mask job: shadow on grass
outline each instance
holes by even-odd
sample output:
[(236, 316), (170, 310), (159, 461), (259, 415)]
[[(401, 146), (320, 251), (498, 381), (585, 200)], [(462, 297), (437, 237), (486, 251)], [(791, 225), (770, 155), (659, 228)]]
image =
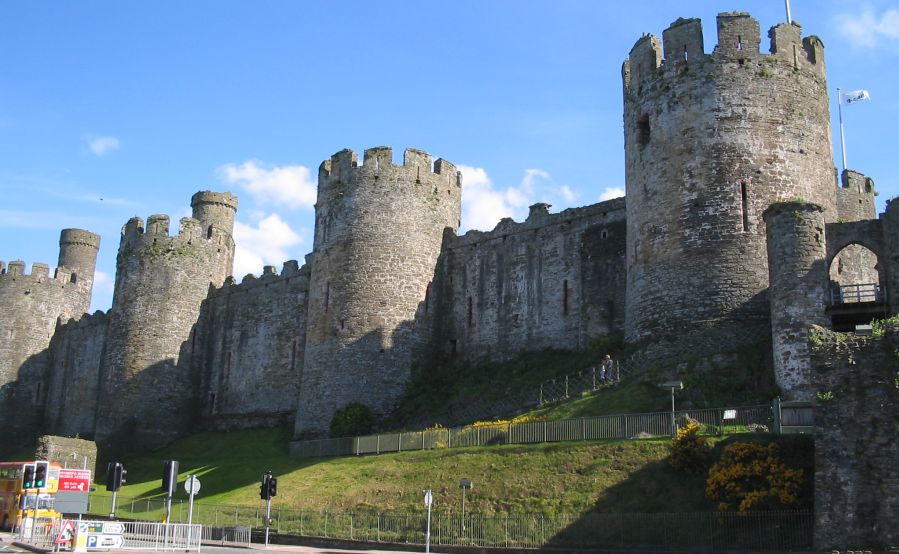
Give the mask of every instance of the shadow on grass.
[(548, 541), (547, 546), (563, 548), (603, 548), (646, 549), (662, 551), (687, 550), (694, 552), (712, 552), (728, 550), (786, 550), (811, 548), (813, 528), (813, 442), (812, 437), (741, 434), (720, 441), (714, 446), (713, 459), (717, 460), (725, 446), (737, 442), (752, 442), (764, 444), (774, 441), (779, 445), (782, 460), (789, 466), (803, 470), (805, 475), (802, 494), (803, 504), (792, 510), (737, 513), (716, 511), (715, 503), (705, 497), (706, 471), (693, 474), (677, 471), (664, 460), (651, 462), (633, 473), (625, 480), (607, 489), (598, 499), (592, 511), (583, 515)]

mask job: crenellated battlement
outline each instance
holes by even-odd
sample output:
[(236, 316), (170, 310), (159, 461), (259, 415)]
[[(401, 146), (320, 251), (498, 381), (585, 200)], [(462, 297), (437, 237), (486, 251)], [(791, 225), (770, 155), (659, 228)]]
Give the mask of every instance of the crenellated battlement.
[(225, 295), (246, 292), (257, 287), (264, 287), (272, 284), (276, 282), (286, 281), (290, 279), (300, 279), (308, 282), (309, 274), (309, 267), (306, 265), (300, 266), (296, 260), (287, 260), (283, 265), (280, 273), (276, 272), (276, 267), (269, 265), (264, 266), (262, 273), (258, 276), (251, 274), (245, 275), (239, 283), (233, 276), (227, 277), (221, 287), (214, 289), (213, 294), (220, 296)]
[(393, 151), (391, 147), (374, 147), (364, 150), (362, 166), (358, 165), (358, 156), (352, 149), (345, 149), (338, 152), (329, 159), (322, 162), (319, 168), (319, 187), (326, 186), (332, 183), (341, 183), (354, 180), (358, 175), (377, 175), (382, 172), (405, 172), (417, 182), (433, 179), (437, 176), (457, 187), (461, 188), (461, 175), (453, 164), (442, 158), (432, 162), (432, 156), (426, 152), (411, 148), (405, 149), (402, 166), (393, 163)]
[[(759, 23), (746, 12), (719, 13), (716, 20), (718, 40), (711, 54), (705, 53), (701, 21), (696, 18), (679, 18), (663, 31), (662, 39), (647, 33), (637, 40), (622, 68), (622, 76), (626, 92), (641, 94), (644, 86), (657, 79), (672, 75), (682, 75), (707, 63), (743, 65), (748, 70), (755, 69), (758, 76), (769, 77), (776, 66), (796, 71), (808, 71), (821, 78), (825, 76), (823, 44), (817, 36), (802, 38), (800, 25), (796, 22), (777, 24), (769, 30), (769, 51), (761, 52), (761, 36)], [(714, 78), (714, 69), (693, 72), (699, 79)]]
[(529, 214), (526, 220), (522, 222), (516, 222), (510, 218), (504, 218), (490, 231), (470, 230), (460, 236), (454, 236), (447, 245), (447, 249), (452, 249), (505, 238), (512, 235), (534, 231), (559, 225), (576, 225), (580, 220), (589, 219), (594, 219), (611, 222), (616, 221), (624, 221), (626, 214), (625, 198), (621, 197), (582, 207), (570, 208), (557, 213), (549, 213), (550, 204), (540, 203), (530, 206)]
[(164, 253), (159, 249), (165, 245), (171, 250), (185, 247), (205, 245), (210, 243), (216, 244), (218, 239), (226, 236), (229, 240), (231, 235), (220, 229), (212, 226), (209, 231), (204, 232), (200, 221), (191, 217), (180, 218), (179, 224), (178, 235), (170, 236), (170, 216), (163, 214), (155, 214), (147, 218), (146, 226), (141, 218), (133, 217), (123, 226), (121, 247), (131, 250), (145, 248), (151, 248), (158, 254)]
[(108, 313), (97, 309), (93, 314), (86, 313), (79, 319), (59, 317), (57, 321), (57, 332), (64, 328), (73, 329), (84, 329), (92, 327), (105, 326), (108, 322)]
[(41, 262), (32, 262), (30, 273), (26, 273), (26, 263), (21, 260), (13, 260), (6, 264), (0, 260), (0, 280), (21, 281), (27, 281), (31, 283), (50, 283), (65, 284), (70, 282), (72, 273), (68, 268), (60, 267), (51, 276), (49, 264)]

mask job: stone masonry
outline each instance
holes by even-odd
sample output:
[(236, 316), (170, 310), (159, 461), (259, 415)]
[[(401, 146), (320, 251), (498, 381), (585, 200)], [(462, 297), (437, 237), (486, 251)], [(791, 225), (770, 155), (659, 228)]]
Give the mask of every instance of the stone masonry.
[(802, 38), (798, 24), (780, 24), (769, 30), (770, 53), (760, 53), (761, 26), (746, 13), (723, 13), (717, 18), (718, 44), (706, 53), (699, 19), (678, 19), (658, 37), (640, 37), (622, 66), (627, 197), (550, 214), (547, 204), (534, 204), (525, 222), (503, 219), (492, 231), (458, 234), (462, 183), (454, 164), (410, 148), (397, 164), (389, 147), (366, 149), (361, 165), (352, 150), (342, 150), (320, 164), (314, 246), (302, 265), (292, 260), (236, 282), (232, 276), (236, 198), (227, 192), (198, 192), (192, 199), (193, 217), (182, 219), (176, 235), (170, 235), (168, 215), (132, 219), (124, 226), (119, 247), (114, 301), (110, 312), (87, 315), (99, 236), (75, 228), (62, 231), (58, 269), (36, 262), (28, 275), (21, 260), (0, 267), (0, 416), (14, 425), (7, 449), (43, 432), (94, 438), (104, 447), (157, 447), (196, 429), (231, 429), (293, 422), (296, 439), (326, 436), (334, 412), (351, 402), (366, 403), (378, 416), (390, 413), (415, 367), (423, 371), (455, 357), (470, 362), (504, 359), (533, 349), (583, 349), (593, 337), (617, 333), (646, 345), (633, 364), (675, 363), (687, 355), (716, 359), (725, 347), (770, 344), (776, 379), (785, 398), (824, 399), (817, 452), (818, 530), (822, 549), (896, 545), (896, 450), (895, 329), (876, 339), (830, 334), (824, 329), (856, 308), (833, 302), (854, 286), (880, 287), (874, 306), (882, 316), (899, 310), (899, 202), (876, 219), (872, 179), (847, 169), (838, 183), (833, 162), (823, 48), (816, 36)]

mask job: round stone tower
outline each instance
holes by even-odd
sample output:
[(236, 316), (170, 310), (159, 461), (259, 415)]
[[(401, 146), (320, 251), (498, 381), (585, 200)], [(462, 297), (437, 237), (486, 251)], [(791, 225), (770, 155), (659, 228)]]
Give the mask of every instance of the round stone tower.
[(89, 312), (92, 293), (92, 288), (95, 272), (96, 260), (100, 243), (100, 237), (93, 233), (79, 229), (64, 229), (61, 233), (59, 244), (60, 248), (58, 260), (58, 266), (71, 270), (70, 282), (76, 285), (79, 293), (72, 298), (72, 314), (66, 314), (70, 317), (80, 317), (81, 314)]
[(458, 231), (460, 216), (461, 178), (453, 164), (439, 158), (433, 165), (430, 154), (407, 148), (402, 166), (393, 165), (391, 148), (373, 148), (365, 151), (363, 164), (359, 167), (355, 151), (342, 150), (320, 165), (313, 252), (306, 258), (311, 267), (306, 345), (295, 430), (297, 438), (326, 435), (334, 411), (353, 401), (367, 405), (378, 414), (386, 413), (400, 396), (410, 375), (410, 365), (427, 338), (425, 330), (414, 326), (415, 315), (426, 299), (434, 274), (445, 230)]
[(701, 325), (723, 326), (732, 321), (752, 337), (751, 329), (766, 335), (770, 310), (767, 296), (768, 278), (765, 225), (761, 214), (774, 202), (796, 198), (822, 206), (825, 221), (836, 221), (836, 189), (822, 43), (816, 36), (803, 38), (797, 24), (780, 24), (770, 29), (770, 54), (761, 54), (759, 24), (746, 13), (724, 13), (717, 17), (718, 44), (710, 55), (704, 52), (701, 22), (696, 19), (679, 19), (663, 32), (662, 41), (648, 34), (637, 41), (623, 67), (627, 208), (627, 286), (626, 337), (630, 341)]
[(146, 228), (140, 218), (132, 218), (123, 228), (117, 262), (117, 271), (113, 303), (110, 312), (95, 440), (113, 445), (123, 440), (131, 440), (145, 448), (163, 445), (186, 432), (193, 415), (195, 378), (190, 372), (190, 359), (194, 352), (193, 330), (198, 318), (202, 301), (207, 297), (210, 285), (220, 286), (230, 274), (234, 251), (234, 242), (230, 232), (237, 206), (237, 198), (227, 193), (200, 192), (193, 196), (194, 218), (181, 218), (179, 234), (169, 236), (169, 216), (153, 215), (148, 218)]
[(826, 263), (825, 224), (822, 208), (814, 204), (793, 201), (773, 204), (763, 215), (767, 230), (767, 244), (770, 273), (770, 298), (773, 338), (773, 351), (775, 380), (785, 400), (811, 400), (811, 389), (809, 345), (809, 325), (830, 326), (825, 313), (828, 279)]
[(0, 260), (0, 307), (4, 315), (0, 319), (0, 420), (9, 422), (11, 444), (22, 444), (37, 432), (46, 395), (47, 350), (58, 319), (79, 319), (90, 307), (94, 269), (101, 237), (88, 231), (77, 229), (66, 229), (61, 232), (58, 266), (52, 277), (47, 263), (33, 262), (30, 274), (26, 272), (26, 263), (20, 260), (10, 261), (8, 267)]

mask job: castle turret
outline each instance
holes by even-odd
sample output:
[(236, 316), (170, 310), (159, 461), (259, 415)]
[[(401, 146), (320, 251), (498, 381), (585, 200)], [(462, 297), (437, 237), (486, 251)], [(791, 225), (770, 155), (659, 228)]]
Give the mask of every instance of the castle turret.
[[(190, 372), (191, 358), (196, 347), (192, 338), (202, 302), (208, 294), (210, 285), (221, 286), (230, 273), (234, 252), (234, 244), (231, 233), (237, 198), (229, 194), (199, 193), (194, 196), (195, 212), (205, 219), (182, 218), (178, 235), (169, 236), (169, 216), (155, 215), (148, 217), (146, 229), (141, 218), (133, 218), (123, 227), (118, 257), (113, 306), (110, 311), (103, 369), (104, 374), (95, 433), (97, 441), (115, 444), (122, 440), (134, 440), (147, 447), (162, 445), (187, 432), (193, 414), (196, 377)], [(204, 209), (214, 203), (208, 199), (221, 200), (222, 208)], [(198, 210), (198, 197), (204, 200)]]
[(815, 204), (794, 201), (774, 204), (763, 214), (767, 229), (767, 243), (770, 277), (770, 297), (775, 381), (783, 397), (790, 400), (810, 400), (811, 391), (809, 329), (811, 325), (825, 326), (830, 323), (825, 313), (825, 301), (827, 297), (828, 274), (826, 265), (825, 227), (823, 209)]
[(298, 437), (326, 434), (334, 411), (353, 401), (370, 406), (377, 414), (385, 414), (399, 398), (410, 375), (410, 366), (427, 339), (426, 332), (412, 323), (433, 277), (445, 229), (458, 230), (460, 214), (461, 178), (455, 167), (442, 158), (433, 163), (430, 154), (407, 148), (402, 166), (393, 165), (391, 148), (373, 148), (365, 151), (363, 164), (358, 166), (355, 151), (342, 150), (320, 165), (314, 246), (307, 260), (311, 267), (306, 347), (295, 430)]
[(0, 319), (0, 420), (8, 422), (10, 429), (10, 442), (14, 436), (26, 437), (37, 431), (46, 395), (47, 348), (55, 329), (57, 318), (78, 319), (89, 309), (95, 262), (99, 244), (99, 236), (84, 230), (66, 229), (61, 233), (60, 243), (59, 266), (53, 276), (47, 263), (36, 262), (32, 264), (30, 273), (26, 272), (26, 263), (19, 260), (9, 262), (8, 267), (0, 261), (0, 306), (4, 315)]
[(717, 16), (718, 43), (711, 55), (704, 52), (700, 20), (680, 19), (663, 32), (662, 47), (658, 38), (646, 35), (637, 42), (623, 66), (628, 242), (628, 259), (626, 336), (630, 340), (679, 331), (694, 325), (738, 324), (747, 338), (766, 334), (770, 310), (766, 293), (768, 278), (765, 225), (761, 214), (775, 201), (799, 199), (822, 206), (825, 222), (837, 220), (836, 189), (822, 43), (815, 37), (802, 38), (798, 24), (780, 24), (770, 30), (771, 54), (761, 54), (759, 24), (746, 13), (728, 13)]

